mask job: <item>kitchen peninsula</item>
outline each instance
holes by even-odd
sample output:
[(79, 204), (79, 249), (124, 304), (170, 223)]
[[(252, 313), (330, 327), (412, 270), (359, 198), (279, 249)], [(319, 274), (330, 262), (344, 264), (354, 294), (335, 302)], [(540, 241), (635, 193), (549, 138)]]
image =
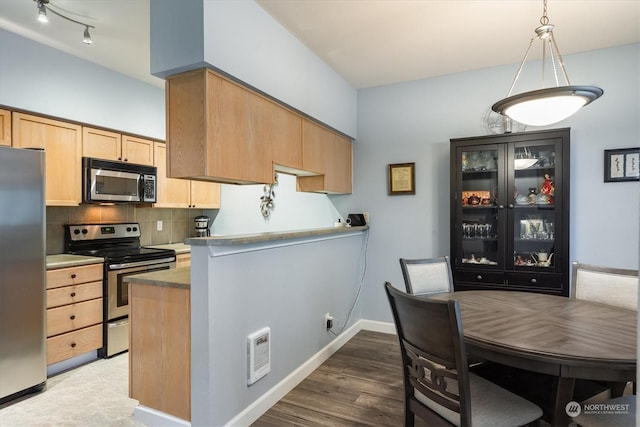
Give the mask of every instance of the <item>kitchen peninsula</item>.
[[(187, 239), (185, 243), (191, 245), (192, 264), (187, 284), (187, 268), (128, 277), (131, 284), (132, 337), (136, 335), (136, 289), (155, 288), (155, 292), (166, 293), (172, 309), (161, 300), (155, 314), (172, 312), (171, 322), (167, 320), (177, 341), (164, 356), (188, 356), (180, 349), (186, 344), (179, 331), (186, 322), (176, 322), (180, 317), (178, 305), (191, 310), (190, 417), (192, 425), (220, 425), (237, 423), (251, 418), (251, 414), (268, 408), (306, 375), (305, 369), (314, 370), (308, 362), (354, 321), (349, 317), (359, 294), (369, 227), (331, 228)], [(265, 327), (271, 328), (270, 372), (253, 384), (248, 386), (247, 336)], [(157, 411), (147, 410), (142, 401), (137, 413), (139, 417), (163, 417)], [(324, 315), (329, 312), (336, 319), (331, 333), (324, 326)], [(131, 358), (135, 357), (135, 349), (132, 341)], [(181, 311), (188, 321), (188, 311)], [(190, 301), (183, 297), (190, 292)]]

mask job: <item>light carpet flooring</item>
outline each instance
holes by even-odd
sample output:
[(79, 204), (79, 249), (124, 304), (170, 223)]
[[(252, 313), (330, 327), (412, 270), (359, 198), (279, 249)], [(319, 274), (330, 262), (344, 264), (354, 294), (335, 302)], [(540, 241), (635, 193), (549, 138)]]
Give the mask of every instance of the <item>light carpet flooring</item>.
[(47, 381), (46, 391), (0, 407), (0, 427), (141, 427), (145, 425), (133, 419), (133, 411), (139, 402), (128, 397), (128, 352), (110, 359), (100, 359), (75, 369), (50, 377)]

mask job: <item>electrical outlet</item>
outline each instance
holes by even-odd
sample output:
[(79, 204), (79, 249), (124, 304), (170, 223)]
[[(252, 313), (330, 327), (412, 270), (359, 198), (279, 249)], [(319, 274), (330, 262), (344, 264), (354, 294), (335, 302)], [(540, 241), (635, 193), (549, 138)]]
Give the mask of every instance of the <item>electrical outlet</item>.
[(157, 231), (162, 231), (163, 229), (163, 221), (157, 221)]
[(333, 322), (334, 318), (332, 317), (330, 313), (326, 313), (325, 316), (325, 327), (328, 331), (329, 330), (333, 328)]

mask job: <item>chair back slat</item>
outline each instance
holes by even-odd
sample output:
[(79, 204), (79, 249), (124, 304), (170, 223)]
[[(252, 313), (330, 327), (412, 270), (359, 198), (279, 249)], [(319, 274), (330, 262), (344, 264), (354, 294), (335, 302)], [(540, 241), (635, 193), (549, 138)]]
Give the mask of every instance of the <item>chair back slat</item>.
[(449, 259), (446, 255), (445, 257), (422, 259), (410, 259), (400, 258), (400, 264), (407, 292), (411, 294), (421, 294), (447, 292), (453, 291), (453, 281)]

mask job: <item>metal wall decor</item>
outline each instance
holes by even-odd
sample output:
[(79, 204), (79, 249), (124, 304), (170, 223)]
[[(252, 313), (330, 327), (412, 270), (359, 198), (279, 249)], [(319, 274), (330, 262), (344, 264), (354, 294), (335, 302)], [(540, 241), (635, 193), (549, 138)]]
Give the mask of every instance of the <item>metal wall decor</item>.
[(261, 212), (264, 218), (269, 218), (271, 212), (275, 207), (275, 192), (274, 187), (278, 185), (278, 174), (275, 174), (273, 183), (264, 186), (263, 191), (264, 191), (264, 195), (260, 197), (261, 202), (260, 205)]

